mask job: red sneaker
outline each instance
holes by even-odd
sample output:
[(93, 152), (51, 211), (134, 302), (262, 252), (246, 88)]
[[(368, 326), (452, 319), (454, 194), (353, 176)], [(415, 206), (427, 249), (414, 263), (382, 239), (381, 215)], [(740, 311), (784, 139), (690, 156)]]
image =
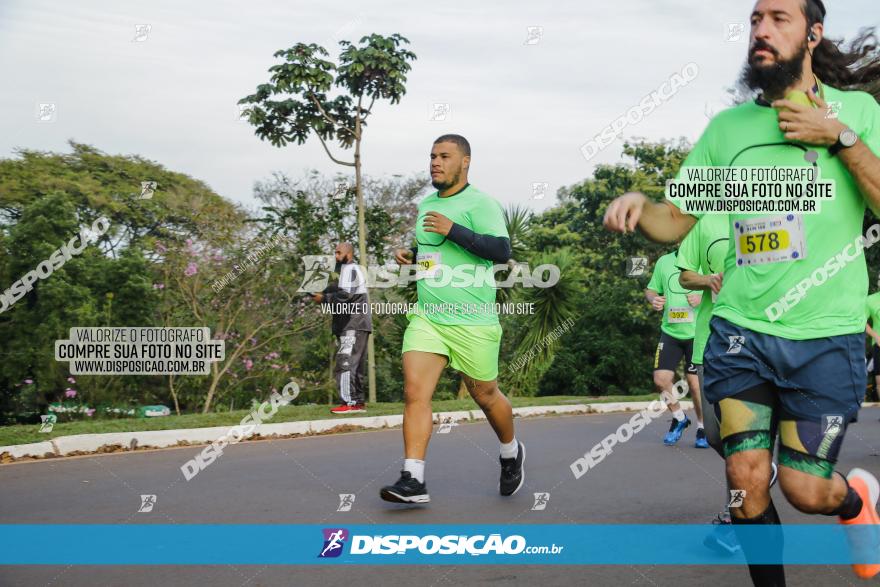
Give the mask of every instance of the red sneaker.
[[(869, 560), (876, 560), (876, 555), (880, 541), (878, 541), (877, 528), (880, 522), (876, 508), (877, 501), (880, 496), (880, 483), (871, 473), (859, 468), (854, 468), (847, 476), (847, 480), (851, 488), (859, 494), (863, 504), (862, 509), (858, 516), (850, 520), (839, 519), (843, 525), (860, 525), (873, 526), (873, 529), (865, 528), (847, 534), (850, 546), (856, 556), (861, 555)], [(880, 573), (880, 564), (861, 563), (852, 565), (855, 574), (862, 579), (869, 579)]]
[(339, 415), (345, 415), (355, 413), (361, 413), (366, 412), (366, 408), (363, 404), (353, 405), (342, 404), (342, 405), (336, 407), (331, 409), (331, 413)]

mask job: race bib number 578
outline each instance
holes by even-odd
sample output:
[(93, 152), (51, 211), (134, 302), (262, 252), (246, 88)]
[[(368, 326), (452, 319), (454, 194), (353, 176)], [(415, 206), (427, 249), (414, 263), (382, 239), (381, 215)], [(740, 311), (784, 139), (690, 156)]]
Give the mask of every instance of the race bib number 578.
[(738, 266), (746, 266), (779, 262), (791, 262), (806, 258), (806, 246), (802, 216), (789, 214), (784, 216), (750, 218), (734, 221), (736, 260)]

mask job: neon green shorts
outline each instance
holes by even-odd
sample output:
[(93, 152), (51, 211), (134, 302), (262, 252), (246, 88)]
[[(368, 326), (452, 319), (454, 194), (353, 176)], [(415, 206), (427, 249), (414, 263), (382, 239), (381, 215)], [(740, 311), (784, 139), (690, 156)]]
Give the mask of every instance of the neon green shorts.
[(502, 331), (500, 324), (488, 325), (451, 325), (437, 324), (419, 315), (412, 315), (403, 338), (402, 353), (409, 351), (417, 351), (435, 353), (448, 357), (450, 367), (461, 372), (478, 381), (491, 381), (496, 379), (498, 374), (498, 360)]

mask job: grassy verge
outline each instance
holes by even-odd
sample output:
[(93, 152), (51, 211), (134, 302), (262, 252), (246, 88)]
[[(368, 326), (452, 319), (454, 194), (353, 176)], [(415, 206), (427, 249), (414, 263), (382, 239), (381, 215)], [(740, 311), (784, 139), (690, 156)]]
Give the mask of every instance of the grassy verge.
[[(250, 411), (237, 410), (230, 412), (203, 414), (191, 414), (154, 418), (103, 419), (56, 423), (51, 433), (39, 433), (39, 424), (4, 426), (0, 427), (0, 446), (5, 446), (45, 441), (53, 438), (78, 434), (122, 432), (232, 426), (240, 422)], [(510, 398), (514, 407), (629, 401), (648, 401), (655, 398), (655, 394), (635, 396), (606, 396), (600, 397), (570, 396), (518, 397)], [(295, 405), (282, 407), (269, 422), (274, 423), (335, 418), (344, 421), (345, 417), (330, 415), (327, 405)], [(479, 409), (471, 399), (459, 400), (433, 401), (434, 412), (440, 412)], [(403, 410), (403, 403), (377, 403), (368, 405), (366, 416), (401, 414)]]

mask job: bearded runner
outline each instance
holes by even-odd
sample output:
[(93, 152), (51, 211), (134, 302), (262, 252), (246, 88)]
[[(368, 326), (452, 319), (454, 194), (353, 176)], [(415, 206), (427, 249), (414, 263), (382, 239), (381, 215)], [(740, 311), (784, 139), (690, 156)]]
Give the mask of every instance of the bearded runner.
[[(876, 507), (880, 485), (872, 473), (854, 468), (846, 477), (834, 470), (846, 428), (860, 408), (865, 382), (864, 342), (867, 277), (861, 231), (866, 204), (880, 211), (880, 106), (870, 93), (839, 89), (821, 79), (870, 86), (880, 81), (877, 59), (846, 52), (824, 37), (825, 6), (818, 0), (759, 0), (752, 11), (749, 53), (742, 81), (762, 95), (715, 116), (681, 167), (787, 167), (816, 165), (823, 180), (833, 180), (836, 197), (823, 201), (819, 214), (731, 214), (724, 280), (710, 323), (710, 336), (703, 356), (707, 399), (719, 404), (722, 440), (729, 488), (745, 491), (741, 506), (731, 511), (734, 527), (765, 525), (779, 538), (768, 548), (761, 548), (738, 533), (755, 585), (785, 585), (780, 520), (769, 494), (775, 422), (780, 432), (779, 481), (785, 498), (801, 512), (836, 516), (842, 525), (880, 525)], [(626, 232), (638, 226), (645, 235), (658, 242), (676, 242), (694, 226), (696, 215), (685, 215), (670, 202), (650, 203), (642, 193), (628, 193), (614, 200), (606, 210), (605, 226), (612, 231)], [(852, 568), (859, 577), (869, 578), (879, 574), (877, 533), (846, 533), (859, 560)], [(752, 561), (769, 558), (780, 564), (757, 564)], [(801, 296), (786, 297), (793, 289)], [(783, 311), (775, 304), (785, 299)]]

